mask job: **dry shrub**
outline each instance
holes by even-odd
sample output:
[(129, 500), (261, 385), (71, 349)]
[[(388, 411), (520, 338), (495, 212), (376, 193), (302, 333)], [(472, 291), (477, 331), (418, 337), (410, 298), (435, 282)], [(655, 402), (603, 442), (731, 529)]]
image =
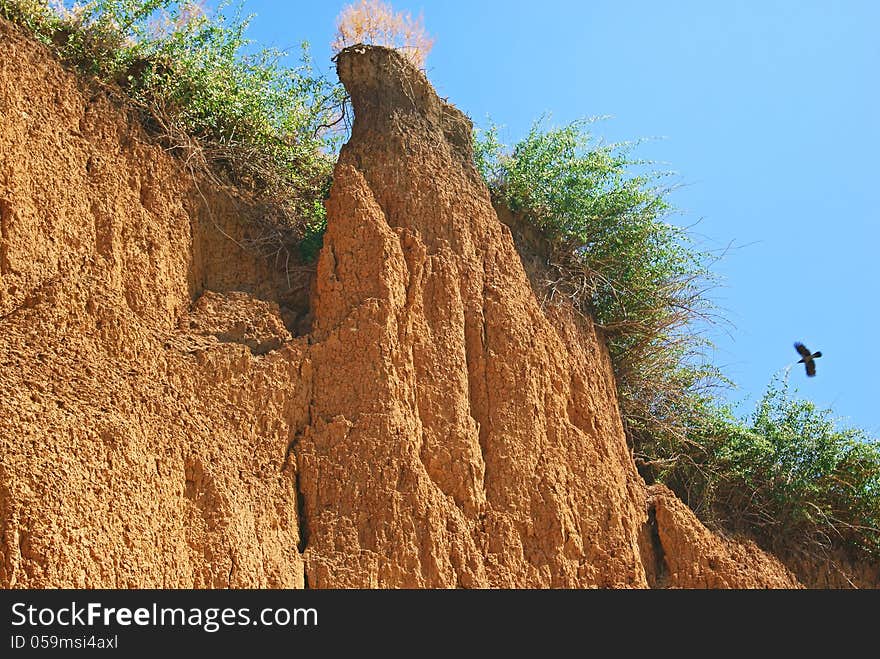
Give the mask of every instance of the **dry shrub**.
[(422, 15), (414, 20), (409, 13), (395, 12), (390, 4), (377, 0), (361, 0), (344, 8), (337, 19), (337, 33), (331, 47), (337, 52), (349, 46), (361, 43), (391, 47), (401, 51), (415, 66), (422, 68), (434, 42), (433, 38), (429, 37), (425, 30)]

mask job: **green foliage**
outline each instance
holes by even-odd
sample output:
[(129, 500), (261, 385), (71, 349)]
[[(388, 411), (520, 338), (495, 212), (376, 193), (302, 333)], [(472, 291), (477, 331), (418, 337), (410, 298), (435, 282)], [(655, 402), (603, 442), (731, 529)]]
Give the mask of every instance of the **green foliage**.
[(510, 209), (523, 214), (561, 249), (569, 265), (587, 274), (583, 300), (589, 304), (597, 321), (615, 337), (651, 334), (669, 311), (702, 302), (697, 282), (708, 279), (707, 255), (694, 250), (684, 230), (663, 220), (671, 209), (665, 198), (668, 189), (657, 186), (662, 174), (630, 175), (630, 169), (647, 163), (629, 158), (630, 144), (594, 145), (585, 119), (557, 129), (543, 130), (540, 121), (533, 126), (528, 136), (509, 151), (498, 140), (497, 126), (487, 130), (484, 137), (478, 133), (475, 150), (478, 167), (496, 198), (503, 200)]
[(726, 408), (706, 408), (700, 423), (691, 430), (686, 444), (653, 446), (654, 452), (667, 460), (659, 475), (677, 491), (685, 493), (689, 505), (698, 510), (710, 511), (732, 526), (749, 528), (773, 547), (785, 542), (803, 547), (846, 547), (880, 555), (880, 444), (858, 429), (837, 427), (830, 410), (819, 410), (812, 402), (796, 399), (786, 380), (772, 382), (750, 419), (738, 422)]
[(0, 13), (32, 30), (39, 39), (55, 48), (61, 58), (99, 80), (119, 85), (132, 103), (143, 111), (148, 125), (184, 157), (185, 162), (259, 193), (272, 207), (261, 247), (276, 249), (287, 240), (308, 238), (324, 221), (322, 199), (332, 173), (335, 143), (327, 128), (337, 121), (343, 92), (313, 71), (304, 43), (299, 67), (289, 69), (280, 63), (284, 53), (273, 49), (255, 50), (245, 34), (250, 18), (242, 15), (241, 8), (224, 1), (212, 15), (190, 0), (97, 0), (67, 8), (63, 4), (34, 0), (0, 0)]
[(311, 222), (305, 225), (298, 247), (300, 258), (304, 263), (310, 263), (315, 261), (323, 245), (323, 241), (326, 228), (326, 215), (323, 211), (323, 205), (316, 202), (316, 206), (314, 215), (315, 219)]
[(695, 323), (709, 318), (713, 307), (704, 294), (713, 281), (708, 267), (710, 254), (697, 250), (684, 230), (664, 220), (671, 210), (666, 198), (669, 189), (658, 185), (665, 175), (630, 173), (651, 164), (629, 157), (634, 144), (596, 144), (589, 133), (590, 120), (581, 120), (562, 128), (544, 129), (539, 120), (524, 139), (511, 149), (499, 142), (497, 125), (475, 135), (475, 161), (496, 202), (501, 202), (536, 226), (551, 246), (546, 278), (552, 296), (566, 296), (582, 311), (590, 313), (606, 333), (618, 381), (622, 411), (628, 431), (635, 444), (659, 434), (684, 438), (684, 420), (694, 414), (690, 408), (698, 406), (702, 389), (721, 380), (716, 370), (699, 362), (705, 344)]

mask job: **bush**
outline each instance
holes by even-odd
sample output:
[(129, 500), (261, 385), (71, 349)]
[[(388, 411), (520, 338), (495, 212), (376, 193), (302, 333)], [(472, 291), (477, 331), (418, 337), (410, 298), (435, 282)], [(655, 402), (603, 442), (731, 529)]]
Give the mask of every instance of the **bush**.
[[(146, 124), (191, 167), (253, 190), (267, 203), (267, 218), (253, 246), (276, 252), (299, 240), (313, 241), (325, 221), (322, 198), (327, 191), (335, 159), (333, 137), (328, 131), (338, 120), (343, 96), (341, 90), (313, 72), (304, 43), (299, 67), (291, 69), (279, 64), (283, 53), (271, 48), (250, 52), (250, 41), (244, 37), (250, 19), (224, 1), (212, 16), (191, 0), (96, 0), (66, 9), (63, 4), (34, 0), (0, 0), (0, 14), (26, 27), (76, 68), (122, 91), (129, 102), (142, 111)], [(314, 245), (307, 245), (306, 253), (314, 251)]]
[(714, 282), (709, 271), (710, 254), (697, 250), (683, 230), (663, 220), (671, 210), (665, 197), (670, 188), (660, 186), (665, 174), (632, 175), (629, 170), (650, 164), (629, 157), (634, 144), (595, 145), (588, 130), (592, 120), (580, 120), (561, 128), (544, 129), (542, 121), (536, 122), (527, 136), (511, 149), (499, 142), (497, 126), (475, 133), (475, 161), (496, 202), (502, 203), (536, 227), (548, 242), (549, 252), (545, 282), (550, 296), (570, 299), (576, 308), (591, 315), (605, 332), (618, 381), (622, 412), (628, 433), (637, 447), (651, 437), (666, 434), (682, 440), (686, 429), (681, 427), (692, 407), (699, 405), (699, 391), (720, 381), (717, 371), (698, 362), (705, 344), (695, 324), (711, 317), (712, 306), (705, 293)]
[(843, 547), (880, 556), (880, 443), (859, 429), (837, 427), (830, 410), (819, 410), (812, 402), (796, 399), (786, 380), (772, 382), (750, 419), (738, 422), (727, 409), (708, 410), (686, 445), (654, 447), (657, 453), (669, 460), (660, 476), (684, 495), (692, 508), (710, 512), (728, 527), (749, 529), (774, 548), (820, 548)]

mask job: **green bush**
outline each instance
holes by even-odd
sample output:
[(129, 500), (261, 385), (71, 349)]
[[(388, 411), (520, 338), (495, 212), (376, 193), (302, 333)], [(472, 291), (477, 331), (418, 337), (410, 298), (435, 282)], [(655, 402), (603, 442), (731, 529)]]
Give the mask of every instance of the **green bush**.
[(224, 1), (212, 15), (190, 0), (96, 0), (70, 8), (40, 0), (0, 0), (0, 14), (26, 27), (77, 69), (123, 91), (129, 101), (143, 112), (146, 124), (190, 165), (241, 187), (250, 187), (268, 204), (264, 227), (253, 245), (268, 250), (286, 249), (288, 243), (306, 240), (299, 253), (313, 255), (316, 230), (325, 222), (322, 198), (329, 187), (336, 147), (328, 128), (338, 121), (343, 91), (313, 71), (305, 43), (298, 68), (281, 66), (282, 52), (272, 49), (253, 50), (245, 34), (250, 19)]
[(702, 389), (720, 381), (716, 370), (701, 363), (701, 351), (707, 346), (696, 324), (711, 317), (712, 306), (705, 293), (713, 284), (710, 254), (697, 250), (685, 231), (665, 220), (671, 210), (666, 198), (669, 188), (660, 185), (665, 174), (632, 175), (631, 170), (651, 164), (629, 157), (634, 144), (595, 144), (589, 132), (590, 120), (580, 120), (561, 128), (544, 129), (541, 121), (535, 123), (528, 135), (511, 149), (499, 141), (497, 126), (475, 133), (475, 161), (496, 202), (500, 202), (538, 228), (549, 245), (546, 280), (552, 296), (565, 296), (579, 309), (593, 317), (606, 335), (617, 377), (625, 425), (636, 446), (659, 434), (671, 434), (680, 439), (686, 434), (682, 422), (696, 403)]
[(626, 145), (595, 146), (587, 129), (588, 121), (580, 121), (558, 129), (542, 130), (540, 122), (535, 124), (527, 136), (508, 153), (497, 139), (497, 128), (491, 129), (477, 144), (477, 162), (492, 191), (514, 211), (523, 213), (550, 238), (558, 243), (589, 275), (584, 291), (598, 322), (610, 330), (624, 326), (629, 333), (639, 326), (653, 330), (653, 316), (668, 307), (676, 295), (680, 297), (694, 276), (705, 274), (700, 267), (701, 255), (687, 248), (685, 234), (677, 227), (661, 220), (670, 208), (664, 197), (666, 190), (655, 185), (657, 176), (632, 176), (628, 170), (640, 162), (629, 159)]

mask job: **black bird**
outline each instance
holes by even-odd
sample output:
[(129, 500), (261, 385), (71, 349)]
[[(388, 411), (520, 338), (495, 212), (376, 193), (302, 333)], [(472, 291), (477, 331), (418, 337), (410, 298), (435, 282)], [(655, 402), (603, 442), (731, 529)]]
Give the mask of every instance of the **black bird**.
[(794, 346), (797, 351), (802, 357), (797, 363), (804, 363), (805, 365), (807, 375), (811, 377), (816, 375), (816, 370), (815, 359), (821, 357), (822, 353), (817, 351), (817, 352), (811, 354), (810, 350), (803, 344), (795, 341)]

